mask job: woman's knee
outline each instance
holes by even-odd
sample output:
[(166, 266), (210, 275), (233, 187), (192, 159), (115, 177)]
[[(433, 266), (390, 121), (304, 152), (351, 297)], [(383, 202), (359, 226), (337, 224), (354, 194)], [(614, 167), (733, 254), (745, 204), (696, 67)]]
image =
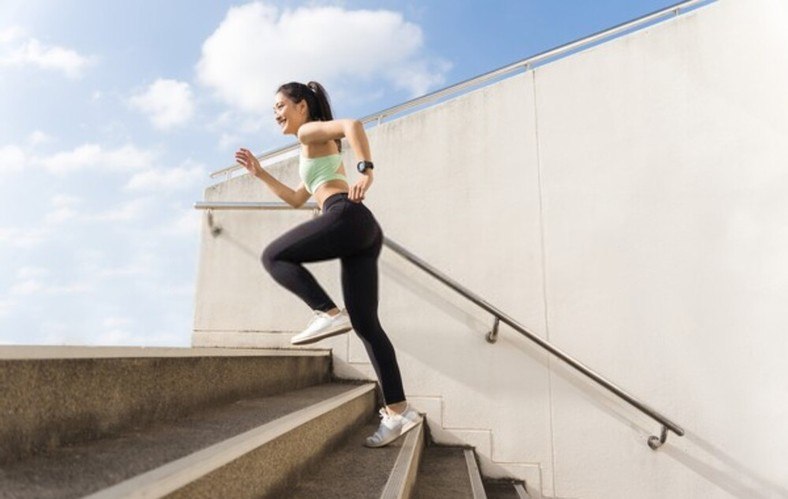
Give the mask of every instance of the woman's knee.
[(264, 250), (261, 255), (261, 261), (264, 268), (270, 273), (271, 273), (276, 264), (277, 260), (279, 260), (280, 253), (277, 249), (273, 244), (269, 244)]

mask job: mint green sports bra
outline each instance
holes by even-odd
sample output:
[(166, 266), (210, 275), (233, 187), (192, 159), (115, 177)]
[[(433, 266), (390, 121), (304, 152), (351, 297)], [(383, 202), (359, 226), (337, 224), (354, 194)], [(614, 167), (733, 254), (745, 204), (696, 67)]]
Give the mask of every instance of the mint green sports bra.
[(308, 158), (302, 155), (299, 161), (299, 173), (302, 180), (307, 191), (311, 194), (321, 185), (332, 180), (342, 180), (347, 182), (347, 177), (337, 172), (342, 160), (341, 153), (313, 158)]

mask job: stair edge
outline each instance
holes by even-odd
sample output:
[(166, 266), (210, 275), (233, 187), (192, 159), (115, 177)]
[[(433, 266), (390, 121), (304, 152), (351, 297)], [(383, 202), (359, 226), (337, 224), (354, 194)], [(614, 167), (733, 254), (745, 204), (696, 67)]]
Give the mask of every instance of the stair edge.
[(381, 499), (399, 499), (410, 498), (415, 484), (415, 478), (418, 470), (424, 444), (424, 421), (422, 420), (415, 428), (406, 435), (405, 440), (386, 484), (380, 496)]
[(465, 459), (474, 499), (487, 499), (487, 497), (482, 480), (481, 474), (475, 457), (475, 450), (467, 448), (463, 451)]
[(85, 499), (93, 499), (159, 497), (169, 494), (217, 470), (238, 458), (286, 434), (304, 424), (374, 390), (376, 386), (371, 383), (351, 390), (252, 429), (196, 452), (86, 496)]

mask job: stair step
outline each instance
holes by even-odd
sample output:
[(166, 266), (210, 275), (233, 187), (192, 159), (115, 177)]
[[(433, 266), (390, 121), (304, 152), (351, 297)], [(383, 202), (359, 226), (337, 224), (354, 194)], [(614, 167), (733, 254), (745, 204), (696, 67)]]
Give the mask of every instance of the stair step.
[(484, 486), (488, 499), (529, 499), (530, 497), (527, 493), (524, 484), (520, 482), (506, 481), (485, 481)]
[(202, 411), (174, 421), (156, 423), (146, 428), (133, 429), (111, 438), (65, 446), (48, 453), (4, 466), (0, 471), (0, 488), (5, 496), (17, 498), (55, 498), (80, 497), (93, 493), (98, 497), (160, 497), (170, 494), (174, 497), (259, 497), (293, 485), (301, 468), (319, 459), (354, 427), (368, 419), (375, 406), (374, 384), (354, 385), (337, 383), (320, 385), (274, 396), (250, 398)]
[(462, 499), (477, 499), (486, 497), (484, 489), (472, 449), (442, 446), (430, 446), (425, 449), (414, 492), (414, 498), (421, 499), (443, 498)]
[(353, 431), (337, 449), (326, 457), (315, 469), (309, 471), (298, 485), (287, 497), (295, 499), (310, 499), (318, 497), (322, 499), (364, 499), (381, 497), (390, 498), (408, 497), (414, 481), (424, 440), (423, 433), (423, 425), (419, 425), (407, 434), (388, 446), (380, 448), (368, 448), (363, 445), (366, 437), (372, 435), (378, 427), (379, 419), (375, 417)]
[(85, 347), (38, 347), (4, 346), (0, 348), (0, 438), (0, 464), (11, 462), (70, 443), (89, 441), (114, 434), (128, 427), (163, 420), (173, 420), (197, 410), (247, 397), (270, 395), (327, 382), (330, 378), (330, 353), (321, 351), (248, 350), (191, 348)]

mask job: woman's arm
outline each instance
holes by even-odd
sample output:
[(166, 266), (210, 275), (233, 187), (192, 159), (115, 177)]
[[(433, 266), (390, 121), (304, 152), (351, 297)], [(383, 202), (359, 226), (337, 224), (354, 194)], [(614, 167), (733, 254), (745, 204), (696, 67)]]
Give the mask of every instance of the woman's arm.
[(370, 149), (367, 137), (363, 125), (359, 120), (347, 119), (341, 119), (329, 121), (314, 121), (303, 124), (298, 130), (298, 139), (303, 144), (326, 142), (338, 139), (347, 138), (348, 142), (353, 150), (357, 161), (371, 161)]
[(241, 148), (236, 153), (236, 158), (237, 162), (246, 168), (250, 173), (264, 182), (274, 194), (295, 208), (302, 206), (310, 196), (303, 185), (303, 183), (299, 185), (298, 189), (294, 190), (282, 183), (261, 167), (259, 162), (255, 156), (247, 149)]
[[(343, 138), (347, 138), (357, 161), (371, 161), (371, 156), (368, 139), (362, 124), (359, 120), (345, 119), (340, 120), (307, 122), (298, 129), (298, 139), (303, 144), (326, 142)], [(366, 192), (371, 185), (374, 177), (373, 169), (367, 169), (355, 184), (351, 186), (348, 194), (351, 201), (359, 202), (363, 200)]]

